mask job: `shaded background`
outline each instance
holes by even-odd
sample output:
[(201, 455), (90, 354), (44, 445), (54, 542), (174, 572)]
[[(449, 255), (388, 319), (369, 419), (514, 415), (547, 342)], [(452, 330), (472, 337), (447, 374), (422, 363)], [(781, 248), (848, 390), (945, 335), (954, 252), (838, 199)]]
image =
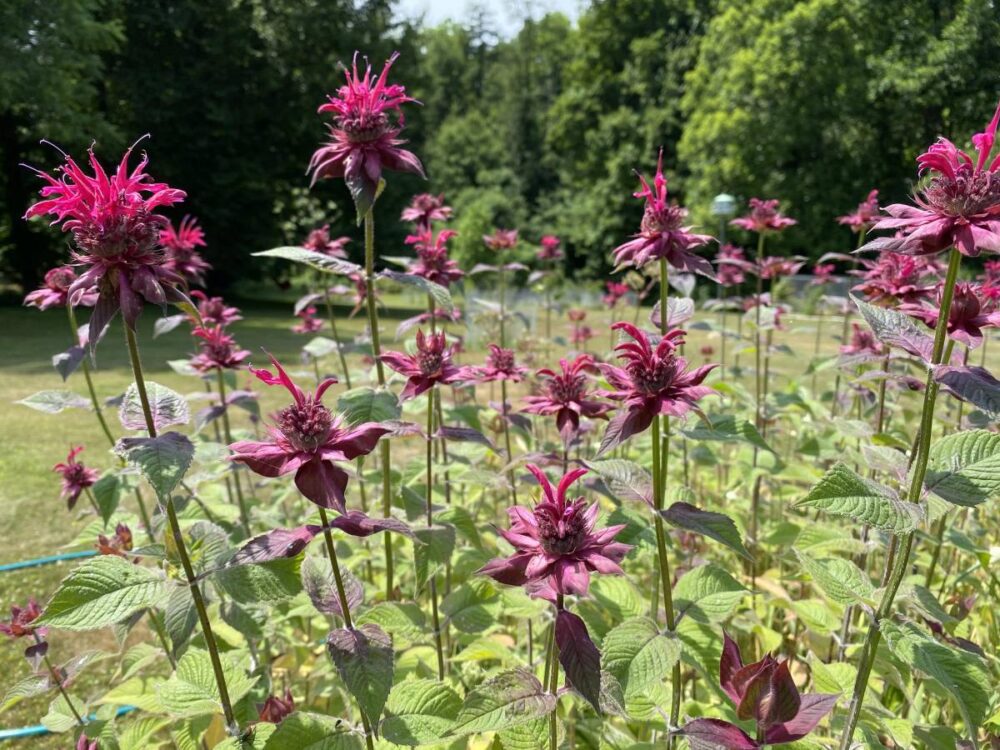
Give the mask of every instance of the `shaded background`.
[(34, 286), (47, 268), (67, 257), (66, 237), (37, 221), (20, 220), (41, 182), (21, 162), (51, 170), (61, 159), (43, 137), (81, 158), (92, 141), (105, 164), (117, 162), (123, 149), (147, 132), (151, 175), (188, 191), (188, 200), (174, 215), (196, 214), (206, 230), (213, 289), (248, 279), (281, 281), (289, 265), (244, 262), (249, 252), (300, 240), (312, 225), (331, 220), (337, 234), (359, 235), (350, 222), (349, 197), (338, 181), (309, 190), (304, 168), (326, 129), (315, 108), (343, 81), (338, 65), (359, 49), (379, 65), (395, 49), (402, 53), (392, 76), (424, 105), (408, 107), (406, 136), (427, 167), (430, 183), (396, 173), (377, 208), (380, 253), (403, 254), (399, 211), (415, 191), (443, 191), (456, 210), (456, 254), (464, 264), (484, 259), (480, 236), (496, 225), (519, 228), (531, 242), (549, 231), (565, 238), (567, 272), (596, 278), (608, 271), (610, 250), (635, 229), (641, 213), (633, 170), (653, 171), (657, 148), (664, 146), (672, 193), (691, 208), (693, 220), (716, 232), (708, 207), (713, 194), (777, 197), (801, 225), (775, 241), (775, 248), (810, 255), (851, 249), (852, 238), (833, 218), (854, 208), (872, 187), (880, 189), (883, 203), (907, 197), (915, 178), (914, 158), (940, 132), (963, 142), (990, 119), (1000, 91), (1000, 6), (988, 0), (605, 0), (582, 4), (578, 19), (522, 5), (523, 21), (509, 34), (486, 5), (470, 4), (464, 20), (430, 27), (402, 18), (391, 0), (6, 0), (0, 10), (0, 282), (10, 297)]

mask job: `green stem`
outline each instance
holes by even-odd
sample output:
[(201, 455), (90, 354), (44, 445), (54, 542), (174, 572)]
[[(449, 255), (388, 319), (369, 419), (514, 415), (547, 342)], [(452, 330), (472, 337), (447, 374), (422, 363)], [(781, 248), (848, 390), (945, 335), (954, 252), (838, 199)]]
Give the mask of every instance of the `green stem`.
[[(938, 385), (934, 377), (934, 368), (943, 361), (947, 336), (947, 328), (954, 291), (961, 260), (961, 253), (953, 247), (950, 252), (947, 272), (942, 291), (942, 298), (935, 333), (931, 362), (928, 370), (921, 417), (920, 430), (907, 498), (908, 502), (917, 502), (922, 492), (927, 468)], [(840, 746), (841, 750), (849, 750), (858, 721), (881, 636), (880, 622), (890, 614), (896, 594), (908, 568), (913, 544), (913, 532), (900, 536), (892, 569), (888, 576), (883, 595), (873, 621), (868, 628), (845, 727)]]
[[(510, 429), (508, 417), (507, 394), (506, 380), (501, 380), (501, 413), (503, 424), (505, 444), (505, 448), (507, 453), (508, 466), (513, 462), (512, 444), (510, 434)], [(517, 502), (517, 493), (515, 483), (512, 479), (514, 473), (512, 468), (508, 473), (508, 479), (510, 479), (512, 501), (516, 506)]]
[(500, 316), (499, 324), (500, 342), (500, 348), (506, 348), (505, 327), (505, 322), (506, 312), (505, 307), (506, 285), (506, 276), (505, 263), (501, 261), (499, 265), (499, 294)]
[[(227, 445), (232, 445), (233, 443), (226, 399), (227, 397), (224, 372), (222, 368), (216, 368), (218, 388), (222, 412), (223, 429)], [(248, 537), (252, 536), (248, 512), (239, 477), (233, 469), (233, 479), (242, 523)]]
[[(54, 668), (49, 658), (46, 648), (43, 654), (43, 659), (46, 666), (61, 695), (80, 727), (86, 726), (86, 722), (81, 715), (73, 703), (65, 689), (63, 682), (62, 674)], [(32, 633), (36, 644), (40, 645), (44, 642), (37, 633)]]
[(352, 388), (350, 376), (345, 354), (342, 347), (337, 327), (336, 318), (329, 295), (329, 290), (325, 288), (325, 283), (324, 288), (323, 296), (330, 324), (332, 336), (337, 345), (337, 350), (344, 378), (345, 385), (348, 390)]
[[(555, 618), (552, 627), (552, 634), (550, 642), (549, 663), (550, 663), (548, 689), (557, 701), (559, 665), (557, 650), (557, 644), (555, 636)], [(549, 716), (549, 750), (557, 750), (558, 746), (557, 707), (557, 702)], [(564, 599), (562, 594), (558, 594), (557, 598), (555, 616), (557, 619), (564, 606)]]
[[(427, 391), (427, 414), (426, 469), (426, 519), (428, 528), (433, 527), (433, 448), (434, 414), (434, 386)], [(432, 574), (429, 589), (432, 611), (432, 618), (437, 658), (439, 680), (444, 680), (445, 670), (445, 664), (441, 628), (437, 602), (436, 577)]]
[[(754, 339), (755, 359), (755, 426), (762, 435), (764, 430), (763, 377), (762, 365), (761, 314), (763, 288), (762, 265), (766, 234), (759, 232), (756, 256), (757, 271), (756, 276), (755, 323)], [(749, 563), (751, 582), (752, 601), (755, 606), (756, 596), (757, 541), (759, 530), (759, 514), (761, 483), (761, 476), (755, 476), (752, 490), (750, 527), (751, 559)], [(752, 469), (756, 472), (759, 459), (759, 449), (755, 445), (752, 455)]]
[(176, 661), (173, 655), (165, 630), (157, 612), (152, 608), (147, 611), (151, 625), (160, 643), (164, 650), (172, 669), (176, 669)]

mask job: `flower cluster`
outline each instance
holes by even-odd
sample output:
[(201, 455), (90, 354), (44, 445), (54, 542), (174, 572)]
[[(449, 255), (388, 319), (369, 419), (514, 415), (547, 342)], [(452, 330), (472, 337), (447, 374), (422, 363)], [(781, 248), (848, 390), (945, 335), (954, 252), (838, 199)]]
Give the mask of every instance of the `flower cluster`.
[(442, 230), (435, 235), (429, 228), (416, 235), (409, 235), (404, 242), (413, 246), (417, 256), (410, 268), (410, 272), (442, 286), (447, 287), (463, 278), (465, 274), (459, 267), (457, 262), (449, 258), (448, 241), (458, 234), (452, 230)]
[(553, 235), (546, 235), (541, 238), (540, 247), (536, 255), (537, 259), (544, 262), (552, 262), (560, 260), (564, 257), (561, 247), (561, 240), (557, 237)]
[(331, 239), (329, 223), (310, 231), (302, 245), (303, 248), (331, 257), (343, 259), (347, 258), (346, 245), (350, 243), (350, 238), (346, 236)]
[(197, 371), (204, 374), (215, 370), (238, 369), (250, 356), (250, 352), (239, 347), (232, 335), (227, 332), (222, 325), (217, 324), (210, 327), (195, 327), (191, 334), (198, 339), (199, 350), (190, 360), (190, 365)]
[(716, 261), (716, 276), (718, 283), (724, 287), (738, 286), (746, 280), (746, 271), (753, 267), (746, 259), (744, 249), (727, 243), (720, 248)]
[(444, 194), (432, 195), (434, 194), (423, 193), (414, 196), (409, 205), (403, 211), (401, 215), (401, 221), (413, 223), (420, 233), (429, 232), (434, 221), (446, 221), (450, 219), (452, 214), (452, 208), (445, 204)]
[(497, 228), (492, 235), (484, 235), (482, 239), (488, 249), (496, 251), (509, 250), (515, 248), (518, 242), (518, 230), (507, 230)]
[(295, 333), (300, 334), (309, 334), (314, 333), (323, 328), (324, 324), (323, 320), (317, 317), (317, 308), (310, 305), (300, 310), (296, 315), (299, 319), (299, 322), (292, 326), (290, 330)]
[(46, 628), (35, 627), (31, 624), (41, 616), (42, 610), (33, 597), (28, 600), (27, 605), (23, 608), (17, 605), (11, 605), (11, 619), (7, 622), (0, 622), (0, 633), (4, 633), (12, 638), (19, 638), (29, 636), (36, 636), (42, 639), (47, 632)]
[[(976, 285), (958, 282), (955, 286), (947, 324), (947, 332), (950, 337), (970, 348), (976, 348), (983, 343), (983, 327), (1000, 327), (1000, 311), (989, 310), (990, 305), (984, 301)], [(920, 320), (932, 329), (936, 327), (941, 309), (943, 289), (938, 291), (936, 302), (923, 301), (900, 304), (899, 310)]]
[(596, 370), (595, 362), (592, 356), (582, 353), (571, 362), (565, 359), (560, 359), (560, 373), (548, 368), (539, 370), (536, 375), (542, 381), (543, 393), (526, 397), (524, 412), (547, 416), (555, 415), (557, 427), (566, 441), (579, 430), (581, 417), (594, 418), (606, 418), (607, 413), (612, 409), (612, 405), (592, 399), (588, 390), (589, 372)]
[(783, 230), (798, 223), (795, 220), (781, 214), (778, 209), (779, 203), (777, 199), (764, 200), (752, 197), (749, 201), (750, 211), (748, 215), (734, 219), (730, 222), (733, 226), (758, 233), (774, 232)]
[(185, 216), (177, 227), (169, 222), (160, 233), (160, 242), (164, 250), (164, 266), (170, 271), (178, 275), (188, 284), (196, 284), (204, 286), (204, 274), (213, 267), (202, 258), (197, 248), (206, 246), (203, 230), (197, 224), (197, 220), (190, 216)]
[(117, 523), (114, 535), (109, 537), (103, 534), (99, 534), (96, 546), (99, 555), (113, 555), (123, 557), (127, 557), (127, 553), (133, 549), (133, 536), (130, 528), (125, 523)]
[[(53, 307), (66, 307), (70, 302), (70, 289), (77, 280), (77, 275), (72, 266), (60, 266), (50, 270), (45, 274), (43, 284), (40, 288), (27, 294), (23, 303), (27, 306), (32, 306), (44, 311)], [(96, 288), (92, 287), (76, 295), (76, 300), (72, 305), (80, 307), (93, 307), (99, 297)]]
[(525, 368), (517, 365), (515, 359), (515, 352), (511, 349), (503, 348), (495, 344), (488, 344), (489, 351), (484, 366), (466, 368), (468, 377), (479, 382), (486, 382), (507, 381), (515, 383), (522, 381), (529, 371)]
[(860, 276), (861, 282), (851, 291), (862, 294), (869, 303), (884, 306), (895, 306), (901, 303), (911, 303), (926, 299), (932, 295), (937, 286), (940, 268), (936, 261), (930, 258), (908, 256), (893, 252), (881, 252), (874, 260), (862, 259), (863, 270), (850, 273)]
[(874, 188), (863, 202), (859, 203), (855, 212), (836, 218), (839, 224), (850, 227), (854, 233), (865, 233), (873, 226), (877, 219), (879, 211), (878, 196), (878, 190)]
[(221, 296), (209, 297), (203, 292), (195, 289), (191, 294), (192, 299), (196, 301), (198, 314), (202, 324), (206, 326), (226, 326), (243, 319), (238, 308), (227, 305)]

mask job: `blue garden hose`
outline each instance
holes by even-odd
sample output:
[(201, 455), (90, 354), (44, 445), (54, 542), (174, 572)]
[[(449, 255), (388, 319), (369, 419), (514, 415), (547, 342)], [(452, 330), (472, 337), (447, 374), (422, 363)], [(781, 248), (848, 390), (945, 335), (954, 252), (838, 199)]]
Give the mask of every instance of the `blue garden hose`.
[[(6, 740), (21, 739), (49, 734), (50, 730), (43, 725), (40, 724), (32, 726), (0, 730), (0, 741)], [(138, 709), (133, 706), (123, 706), (118, 708), (115, 714), (116, 718)], [(88, 717), (88, 721), (93, 721), (97, 720), (96, 714), (92, 714)]]
[(39, 558), (0, 565), (0, 573), (5, 572), (35, 567), (70, 560), (94, 556), (97, 554), (97, 550), (82, 550)]

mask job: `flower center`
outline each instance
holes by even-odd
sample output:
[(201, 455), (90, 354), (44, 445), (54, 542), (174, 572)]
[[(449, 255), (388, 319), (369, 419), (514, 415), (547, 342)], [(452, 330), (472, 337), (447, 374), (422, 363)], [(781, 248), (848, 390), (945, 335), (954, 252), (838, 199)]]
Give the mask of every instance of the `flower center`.
[(554, 555), (569, 555), (574, 553), (581, 547), (587, 536), (583, 510), (585, 506), (581, 499), (565, 508), (560, 516), (556, 507), (546, 503), (537, 506), (534, 513), (538, 527), (539, 540), (542, 547), (547, 553)]
[(67, 469), (63, 474), (68, 484), (81, 487), (86, 487), (92, 484), (87, 474), (87, 468), (82, 464), (74, 463), (69, 465)]
[(655, 235), (680, 229), (686, 216), (686, 211), (681, 207), (674, 205), (666, 205), (659, 209), (647, 204), (641, 224), (641, 232), (646, 235)]
[(503, 372), (510, 372), (514, 370), (515, 364), (515, 359), (513, 350), (507, 349), (499, 349), (492, 350), (489, 356), (490, 363), (494, 369)]
[(417, 353), (417, 358), (422, 374), (426, 377), (434, 377), (440, 375), (444, 360), (443, 352), (439, 351), (431, 350), (429, 351), (421, 351)]
[(361, 108), (360, 110), (339, 118), (340, 125), (352, 143), (367, 143), (377, 140), (390, 130), (391, 125), (387, 113), (381, 112), (376, 114)]
[(74, 238), (78, 246), (87, 253), (106, 259), (117, 258), (126, 254), (148, 252), (159, 245), (160, 222), (142, 205), (132, 207), (119, 203), (108, 208), (109, 219), (101, 221), (89, 221), (73, 231)]
[(1000, 204), (1000, 178), (995, 174), (985, 171), (976, 172), (971, 165), (963, 164), (957, 171), (956, 180), (942, 175), (936, 177), (924, 191), (924, 198), (927, 204), (941, 214), (953, 217), (969, 217)]
[(672, 383), (675, 377), (676, 367), (673, 361), (665, 359), (661, 359), (643, 363), (636, 363), (629, 368), (630, 374), (638, 390), (647, 395), (657, 395)]
[(72, 269), (64, 267), (60, 267), (52, 270), (46, 276), (46, 283), (51, 289), (62, 292), (66, 292), (76, 279), (76, 275)]
[(278, 412), (277, 417), (278, 428), (293, 447), (304, 452), (314, 452), (325, 443), (330, 433), (333, 422), (332, 414), (325, 406), (307, 398), (301, 405), (293, 404)]
[(560, 403), (579, 402), (585, 397), (585, 391), (586, 381), (584, 376), (577, 375), (568, 377), (556, 377), (551, 379), (548, 387), (550, 398), (554, 401)]

